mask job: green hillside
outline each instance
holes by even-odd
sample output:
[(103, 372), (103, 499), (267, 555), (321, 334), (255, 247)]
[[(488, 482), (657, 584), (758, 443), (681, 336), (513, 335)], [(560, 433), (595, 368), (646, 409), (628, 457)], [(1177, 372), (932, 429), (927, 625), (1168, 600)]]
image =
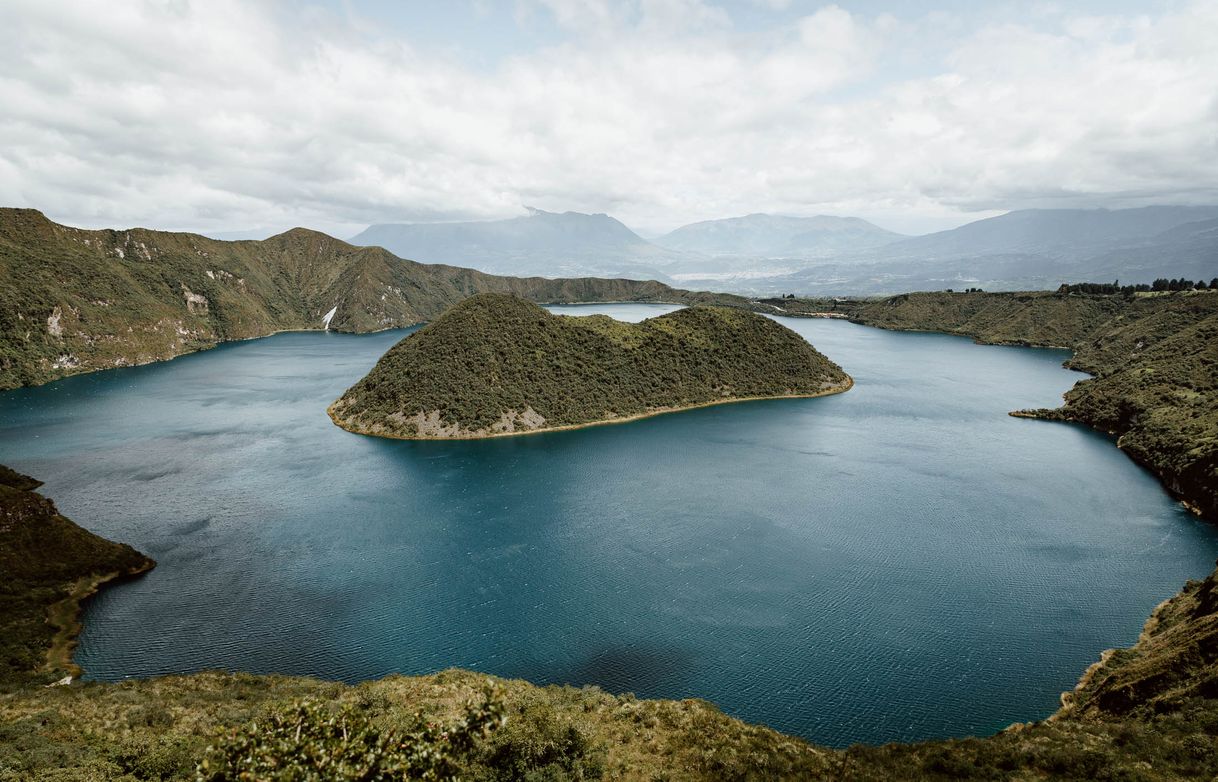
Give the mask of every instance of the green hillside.
[(267, 335), (279, 330), (321, 328), (323, 315), (337, 306), (332, 328), (363, 333), (428, 321), (467, 296), (486, 291), (508, 293), (541, 302), (658, 301), (744, 305), (739, 297), (681, 291), (653, 281), (590, 278), (562, 279), (500, 277), (451, 266), (417, 264), (375, 247), (356, 247), (314, 231), (295, 229), (262, 241), (216, 241), (199, 235), (135, 229), (89, 231), (56, 224), (34, 209), (0, 209), (0, 389), (43, 383), (69, 374), (160, 361), (227, 341)]
[(794, 332), (763, 316), (739, 308), (691, 307), (631, 325), (604, 316), (578, 317), (554, 315), (535, 304), (513, 296), (481, 293), (464, 301), (390, 349), (369, 374), (330, 407), (335, 422), (355, 432), (405, 438), (482, 437), (626, 419), (681, 408), (758, 397), (811, 396), (847, 390), (850, 377)]
[(105, 581), (140, 574), (154, 566), (153, 561), (128, 546), (113, 543), (83, 529), (58, 513), (53, 503), (35, 491), (42, 483), (0, 465), (0, 655), (0, 690), (20, 684), (44, 682), (79, 672), (71, 662), (79, 602)]

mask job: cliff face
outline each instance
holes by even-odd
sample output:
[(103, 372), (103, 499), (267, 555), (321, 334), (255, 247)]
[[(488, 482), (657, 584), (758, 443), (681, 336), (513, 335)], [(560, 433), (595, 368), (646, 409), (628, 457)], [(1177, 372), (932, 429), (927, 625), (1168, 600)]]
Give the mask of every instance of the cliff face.
[(155, 563), (129, 546), (111, 542), (85, 530), (59, 514), (51, 501), (34, 491), (41, 483), (0, 465), (0, 601), (0, 687), (78, 673), (70, 660), (78, 626), (76, 622), (79, 602), (103, 582), (151, 570)]
[(162, 360), (230, 340), (262, 336), (284, 329), (321, 328), (322, 315), (337, 306), (331, 328), (358, 333), (426, 322), (468, 295), (488, 291), (509, 293), (536, 301), (713, 301), (741, 306), (742, 298), (683, 292), (657, 282), (594, 278), (560, 279), (500, 277), (451, 266), (417, 264), (375, 247), (356, 247), (311, 230), (295, 229), (263, 241), (223, 242), (192, 234), (137, 229), (88, 231), (56, 224), (35, 210), (0, 209), (0, 389), (43, 383), (70, 374)]
[(758, 397), (809, 396), (846, 390), (850, 377), (795, 333), (768, 318), (741, 309), (693, 307), (631, 325), (602, 316), (572, 317), (553, 315), (537, 305), (512, 296), (482, 294), (466, 300), (389, 350), (373, 370), (330, 407), (335, 423), (356, 432), (403, 438), (463, 438), (492, 436), (620, 420), (687, 407)]

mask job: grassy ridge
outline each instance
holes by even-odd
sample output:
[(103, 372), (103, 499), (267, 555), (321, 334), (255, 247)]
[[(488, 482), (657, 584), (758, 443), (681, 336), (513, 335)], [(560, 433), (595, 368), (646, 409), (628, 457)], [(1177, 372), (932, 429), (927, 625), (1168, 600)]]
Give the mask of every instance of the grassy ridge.
[(356, 247), (314, 231), (295, 229), (262, 241), (219, 241), (193, 234), (134, 229), (89, 231), (56, 224), (35, 210), (0, 208), (0, 389), (43, 383), (70, 374), (162, 360), (230, 340), (245, 339), (288, 329), (320, 328), (322, 315), (337, 306), (332, 328), (360, 333), (430, 321), (453, 304), (474, 293), (495, 291), (544, 302), (618, 301), (622, 300), (745, 305), (740, 297), (679, 291), (657, 282), (591, 278), (559, 279), (502, 277), (451, 266), (417, 264), (375, 247)]
[(849, 387), (849, 377), (798, 335), (770, 319), (742, 309), (691, 307), (631, 325), (603, 316), (579, 317), (553, 315), (535, 304), (504, 294), (480, 294), (464, 301), (390, 349), (370, 372), (331, 407), (336, 422), (352, 431), (398, 437), (470, 437), (570, 426), (639, 416), (658, 411), (745, 398), (820, 394)]

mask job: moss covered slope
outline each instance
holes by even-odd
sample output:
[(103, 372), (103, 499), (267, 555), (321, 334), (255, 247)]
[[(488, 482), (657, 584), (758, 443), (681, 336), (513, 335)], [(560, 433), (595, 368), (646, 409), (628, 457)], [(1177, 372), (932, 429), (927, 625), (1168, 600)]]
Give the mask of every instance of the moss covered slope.
[(153, 561), (126, 545), (116, 544), (86, 531), (58, 513), (52, 502), (34, 491), (41, 483), (0, 465), (0, 655), (0, 687), (56, 678), (78, 672), (70, 659), (75, 640), (79, 602), (105, 581), (142, 573), (154, 565)]
[(848, 389), (851, 379), (798, 335), (768, 318), (738, 308), (692, 307), (630, 325), (604, 316), (578, 317), (553, 315), (539, 306), (512, 296), (484, 293), (461, 302), (432, 323), (393, 346), (370, 373), (335, 402), (330, 413), (339, 426), (361, 433), (408, 438), (483, 437), (627, 419), (682, 408), (759, 397), (812, 396)]

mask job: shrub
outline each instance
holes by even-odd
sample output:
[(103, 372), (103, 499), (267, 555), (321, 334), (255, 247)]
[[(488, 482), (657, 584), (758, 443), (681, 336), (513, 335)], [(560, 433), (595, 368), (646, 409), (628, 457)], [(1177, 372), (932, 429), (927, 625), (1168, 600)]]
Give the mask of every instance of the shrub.
[(313, 698), (298, 702), (243, 727), (223, 732), (207, 751), (197, 770), (198, 782), (233, 782), (248, 780), (270, 780), (276, 782), (372, 782), (404, 779), (438, 781), (457, 779), (462, 761), (470, 755), (479, 740), (504, 723), (504, 708), (499, 693), (489, 685), (482, 703), (468, 705), (462, 718), (446, 725), (428, 721), (416, 714), (414, 724), (400, 733), (380, 728), (362, 711), (350, 705), (337, 709)]

